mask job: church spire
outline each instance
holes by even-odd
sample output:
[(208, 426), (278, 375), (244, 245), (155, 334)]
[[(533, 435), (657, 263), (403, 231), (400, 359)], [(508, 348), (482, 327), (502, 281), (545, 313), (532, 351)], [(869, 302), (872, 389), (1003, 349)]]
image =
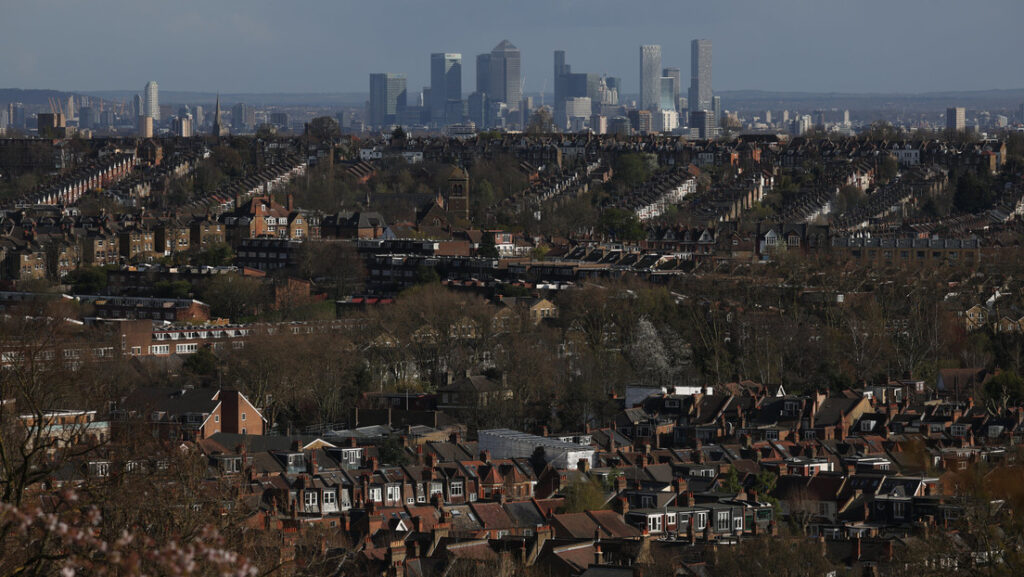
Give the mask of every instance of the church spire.
[(221, 116), (221, 111), (219, 103), (219, 91), (216, 97), (215, 112), (214, 119), (212, 127), (212, 133), (214, 137), (219, 138), (222, 136)]

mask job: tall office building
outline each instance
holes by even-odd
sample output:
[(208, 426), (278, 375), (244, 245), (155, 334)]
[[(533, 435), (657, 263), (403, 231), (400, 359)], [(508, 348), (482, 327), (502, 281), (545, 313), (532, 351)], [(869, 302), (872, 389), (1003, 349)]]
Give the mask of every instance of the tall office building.
[(231, 108), (232, 116), (232, 128), (236, 131), (244, 131), (253, 127), (255, 123), (255, 110), (244, 103), (237, 103)]
[(97, 117), (96, 110), (90, 106), (84, 106), (79, 109), (79, 129), (92, 129), (97, 123)]
[(701, 110), (712, 110), (713, 103), (712, 82), (712, 45), (710, 40), (702, 39), (696, 39), (691, 42), (691, 83), (689, 91), (689, 107), (690, 111)]
[(674, 111), (676, 108), (676, 94), (674, 88), (674, 78), (667, 76), (660, 77), (659, 110), (670, 110)]
[(384, 126), (396, 123), (397, 117), (406, 106), (407, 102), (407, 95), (406, 78), (404, 74), (381, 73), (372, 73), (370, 79), (369, 124), (373, 126)]
[(946, 128), (948, 131), (959, 132), (964, 131), (966, 127), (966, 122), (965, 107), (953, 107), (946, 110)]
[(678, 101), (680, 96), (681, 78), (681, 70), (677, 67), (665, 67), (662, 72), (662, 77), (668, 77), (673, 79), (673, 109), (678, 110)]
[(141, 115), (151, 117), (154, 123), (158, 123), (160, 119), (160, 114), (158, 94), (158, 84), (154, 81), (150, 81), (145, 86), (142, 107), (143, 107)]
[(476, 93), (489, 93), (490, 87), (491, 57), (490, 53), (476, 55)]
[(713, 120), (716, 126), (719, 126), (721, 123), (722, 112), (721, 96), (713, 96), (712, 101), (712, 106)]
[(654, 111), (660, 108), (661, 49), (660, 45), (641, 45), (640, 50), (640, 109)]
[(521, 102), (521, 55), (519, 49), (507, 40), (503, 40), (492, 51), (490, 55), (490, 87), (488, 94), (491, 100), (505, 102), (511, 111), (518, 109)]
[[(461, 100), (462, 89), (461, 85), (462, 73), (461, 54), (455, 53), (432, 53), (431, 58), (431, 76), (430, 97), (431, 118), (434, 123), (443, 124), (447, 121), (446, 116), (446, 109), (452, 109), (454, 105), (448, 104)], [(462, 119), (452, 119), (451, 122), (457, 122)]]

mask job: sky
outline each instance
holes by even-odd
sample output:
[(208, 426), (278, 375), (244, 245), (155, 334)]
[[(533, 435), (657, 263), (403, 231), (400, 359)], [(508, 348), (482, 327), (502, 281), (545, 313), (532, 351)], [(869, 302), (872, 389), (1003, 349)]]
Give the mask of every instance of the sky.
[(1024, 32), (1024, 0), (522, 0), (161, 0), (0, 0), (0, 88), (44, 88), (73, 91), (141, 89), (148, 80), (157, 80), (162, 90), (238, 92), (367, 92), (370, 72), (406, 73), (410, 96), (429, 83), (429, 53), (456, 52), (463, 54), (463, 90), (471, 92), (475, 81), (475, 57), (507, 38), (521, 49), (525, 92), (553, 91), (553, 50), (564, 49), (573, 70), (623, 77), (626, 92), (637, 92), (640, 44), (661, 44), (664, 66), (679, 66), (685, 86), (689, 85), (690, 40), (703, 37), (713, 41), (713, 89), (779, 91), (889, 93), (1024, 88)]

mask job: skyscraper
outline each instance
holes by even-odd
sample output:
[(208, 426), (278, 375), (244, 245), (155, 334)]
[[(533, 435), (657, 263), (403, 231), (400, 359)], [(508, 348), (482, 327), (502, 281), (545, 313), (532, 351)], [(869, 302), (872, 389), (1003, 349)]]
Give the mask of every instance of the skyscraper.
[(964, 131), (966, 127), (965, 108), (961, 107), (953, 107), (946, 110), (946, 128), (948, 131), (959, 132)]
[(676, 110), (676, 93), (674, 90), (674, 79), (669, 76), (662, 76), (660, 79), (659, 106), (659, 110)]
[(476, 92), (481, 93), (489, 93), (490, 89), (490, 81), (491, 53), (477, 54), (476, 61)]
[(406, 78), (404, 74), (380, 73), (372, 73), (370, 79), (369, 124), (375, 126), (382, 126), (394, 124), (400, 111), (405, 109), (407, 102)]
[(691, 82), (688, 101), (690, 110), (712, 110), (713, 103), (712, 82), (712, 45), (710, 40), (702, 39), (696, 39), (691, 42)]
[(505, 102), (511, 110), (518, 109), (521, 103), (521, 55), (519, 49), (507, 40), (503, 40), (492, 51), (490, 55), (490, 88), (487, 93), (492, 100)]
[(142, 104), (143, 108), (141, 115), (151, 117), (154, 123), (158, 123), (160, 119), (160, 113), (158, 95), (158, 84), (154, 81), (150, 81), (145, 86), (143, 100)]
[(665, 67), (662, 72), (662, 77), (668, 77), (673, 79), (673, 101), (672, 99), (673, 109), (678, 109), (677, 105), (680, 96), (681, 78), (681, 73), (679, 67)]
[(660, 45), (641, 45), (640, 50), (640, 108), (644, 110), (657, 111), (660, 107), (661, 50)]
[[(431, 118), (433, 122), (443, 125), (446, 121), (445, 111), (449, 106), (449, 102), (460, 101), (462, 92), (461, 83), (461, 54), (455, 53), (432, 53), (431, 58), (431, 77), (430, 96)], [(456, 122), (461, 119), (452, 119)]]

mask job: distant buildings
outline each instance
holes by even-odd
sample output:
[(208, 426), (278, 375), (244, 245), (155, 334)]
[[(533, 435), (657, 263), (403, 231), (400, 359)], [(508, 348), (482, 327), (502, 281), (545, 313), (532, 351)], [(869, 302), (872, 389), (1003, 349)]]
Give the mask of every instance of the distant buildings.
[(508, 40), (504, 40), (492, 50), (489, 59), (489, 88), (487, 92), (490, 99), (507, 104), (511, 111), (519, 108), (522, 98), (521, 69), (521, 55), (519, 49)]
[(641, 45), (640, 50), (640, 109), (654, 112), (660, 109), (661, 77), (661, 45)]
[(255, 126), (255, 110), (244, 103), (236, 103), (232, 108), (232, 128), (236, 131), (240, 132), (250, 130)]
[(461, 115), (455, 117), (456, 105), (461, 102), (462, 86), (462, 56), (458, 53), (432, 53), (431, 58), (431, 82), (429, 98), (429, 105), (431, 109), (431, 121), (438, 125), (462, 121)]
[(368, 116), (370, 126), (386, 126), (396, 123), (397, 116), (406, 108), (407, 95), (406, 78), (404, 74), (381, 73), (370, 74), (370, 96)]
[[(675, 110), (679, 109), (678, 103), (679, 103), (681, 79), (681, 73), (679, 67), (667, 67), (662, 70), (662, 79), (667, 78), (671, 79), (671, 88), (672, 92), (671, 103), (671, 109)], [(664, 86), (662, 88), (662, 100), (665, 101)]]
[(696, 39), (691, 42), (691, 83), (688, 101), (690, 110), (711, 110), (713, 105), (712, 80), (712, 45), (710, 40), (702, 39)]
[(966, 126), (966, 116), (964, 107), (952, 107), (947, 109), (946, 114), (946, 128), (948, 131), (961, 132), (965, 130)]
[(152, 118), (154, 123), (159, 123), (160, 119), (160, 114), (158, 92), (158, 84), (154, 81), (150, 81), (145, 85), (144, 94), (142, 101), (142, 116), (146, 116)]

